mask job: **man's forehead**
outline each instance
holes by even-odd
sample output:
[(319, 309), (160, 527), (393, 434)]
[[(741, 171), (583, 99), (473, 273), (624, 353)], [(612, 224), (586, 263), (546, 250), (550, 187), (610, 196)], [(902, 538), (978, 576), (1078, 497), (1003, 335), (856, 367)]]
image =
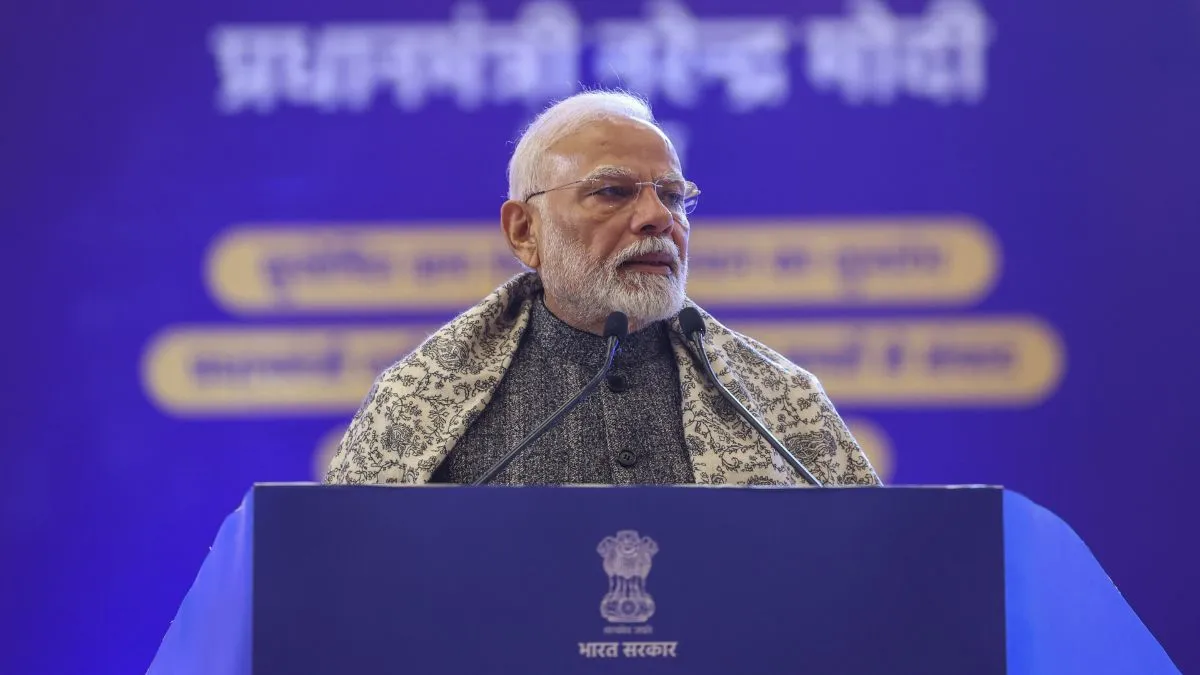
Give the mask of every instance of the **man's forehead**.
[(561, 139), (548, 148), (550, 153), (565, 158), (582, 175), (588, 175), (602, 167), (614, 167), (631, 171), (643, 179), (658, 178), (672, 171), (680, 173), (678, 157), (669, 139), (661, 130), (646, 122), (630, 119), (605, 119), (592, 122)]

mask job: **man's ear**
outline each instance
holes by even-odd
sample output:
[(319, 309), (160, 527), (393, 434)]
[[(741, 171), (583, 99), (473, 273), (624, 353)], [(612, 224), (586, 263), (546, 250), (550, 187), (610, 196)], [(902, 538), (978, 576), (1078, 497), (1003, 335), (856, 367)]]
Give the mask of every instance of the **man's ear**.
[(501, 207), (501, 226), (508, 244), (514, 255), (528, 267), (536, 270), (540, 265), (540, 258), (537, 246), (537, 234), (532, 213), (533, 209), (526, 203), (508, 199)]

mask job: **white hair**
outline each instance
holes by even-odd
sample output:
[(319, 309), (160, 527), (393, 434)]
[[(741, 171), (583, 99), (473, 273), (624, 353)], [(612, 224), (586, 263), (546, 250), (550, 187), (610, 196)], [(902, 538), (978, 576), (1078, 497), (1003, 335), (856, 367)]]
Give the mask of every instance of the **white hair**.
[(592, 90), (578, 93), (556, 102), (537, 116), (523, 132), (508, 165), (508, 198), (514, 200), (523, 200), (531, 193), (554, 186), (545, 184), (552, 178), (556, 166), (547, 152), (555, 143), (590, 123), (606, 119), (630, 119), (639, 120), (658, 127), (649, 104), (642, 98), (620, 90)]

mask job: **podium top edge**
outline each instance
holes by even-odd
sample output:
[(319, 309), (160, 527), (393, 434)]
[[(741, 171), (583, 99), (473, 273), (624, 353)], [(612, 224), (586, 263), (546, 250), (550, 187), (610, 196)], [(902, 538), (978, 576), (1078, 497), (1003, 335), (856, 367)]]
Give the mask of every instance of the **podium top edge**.
[(806, 486), (710, 485), (686, 484), (660, 485), (636, 484), (568, 484), (546, 485), (498, 485), (476, 486), (456, 484), (327, 484), (316, 482), (254, 482), (251, 489), (307, 488), (342, 489), (433, 489), (456, 488), (496, 490), (529, 489), (640, 489), (645, 490), (684, 489), (776, 491), (797, 490), (809, 491), (882, 489), (893, 490), (956, 490), (1007, 491), (1004, 486), (992, 484), (957, 484), (947, 485), (925, 484), (875, 486), (851, 485), (832, 485), (814, 489)]

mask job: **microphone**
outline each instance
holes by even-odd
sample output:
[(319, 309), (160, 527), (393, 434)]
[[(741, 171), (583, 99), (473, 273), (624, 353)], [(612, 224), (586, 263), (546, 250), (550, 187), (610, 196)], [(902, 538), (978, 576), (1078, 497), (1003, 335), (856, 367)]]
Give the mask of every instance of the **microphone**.
[(581, 391), (563, 405), (485, 473), (471, 484), (477, 486), (487, 483), (503, 470), (524, 450), (592, 393), (610, 370), (620, 341), (628, 334), (628, 320), (625, 314), (615, 310), (606, 317), (603, 336), (607, 339), (606, 359), (602, 368), (584, 387)]
[(701, 338), (705, 331), (703, 319), (694, 307), (685, 307), (678, 316), (682, 331), (687, 339), (692, 343), (699, 355), (707, 374), (723, 396), (734, 408), (743, 419), (750, 424), (794, 470), (813, 486), (822, 487), (822, 485), (792, 453), (763, 425), (745, 408), (719, 380), (703, 347)]

